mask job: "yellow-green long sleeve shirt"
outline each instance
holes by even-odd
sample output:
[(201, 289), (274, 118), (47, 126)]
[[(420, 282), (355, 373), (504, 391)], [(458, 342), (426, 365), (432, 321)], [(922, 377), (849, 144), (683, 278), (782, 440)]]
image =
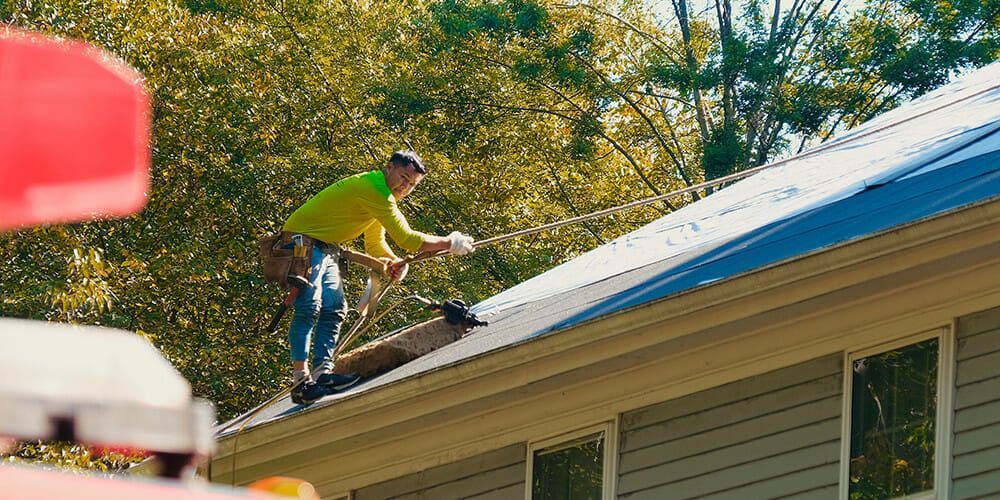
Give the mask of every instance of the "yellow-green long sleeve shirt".
[(325, 242), (341, 245), (365, 234), (365, 252), (377, 257), (392, 257), (393, 253), (386, 244), (385, 237), (386, 232), (398, 246), (410, 252), (417, 252), (427, 238), (426, 234), (411, 229), (405, 218), (398, 208), (396, 201), (387, 184), (383, 173), (377, 170), (347, 177), (329, 186), (300, 206), (285, 222), (283, 231), (304, 234)]

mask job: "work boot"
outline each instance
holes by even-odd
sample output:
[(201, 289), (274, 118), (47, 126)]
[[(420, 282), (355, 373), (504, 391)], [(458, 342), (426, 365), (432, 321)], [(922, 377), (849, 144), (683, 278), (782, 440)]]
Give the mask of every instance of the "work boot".
[(360, 374), (354, 373), (343, 375), (330, 372), (318, 375), (315, 379), (318, 385), (337, 391), (343, 390), (356, 384), (361, 378)]
[(328, 389), (310, 380), (295, 387), (291, 393), (291, 398), (294, 403), (305, 405), (311, 404), (330, 393)]

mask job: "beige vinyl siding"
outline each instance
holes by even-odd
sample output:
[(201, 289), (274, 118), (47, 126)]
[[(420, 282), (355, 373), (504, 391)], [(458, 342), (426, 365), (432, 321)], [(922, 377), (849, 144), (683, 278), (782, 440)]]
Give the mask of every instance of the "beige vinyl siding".
[(714, 498), (831, 498), (837, 495), (839, 465), (842, 397), (842, 357), (838, 353), (624, 414), (622, 418), (618, 487), (618, 497), (631, 499)]
[(954, 432), (952, 474), (952, 499), (993, 497), (1000, 496), (1000, 308), (995, 308), (960, 318), (957, 324), (956, 378), (955, 409), (953, 425)]
[(355, 500), (403, 499), (407, 500), (428, 499), (457, 499), (498, 500), (525, 497), (524, 488), (526, 473), (526, 445), (520, 444), (496, 450), (456, 462), (440, 466), (360, 489), (355, 492)]

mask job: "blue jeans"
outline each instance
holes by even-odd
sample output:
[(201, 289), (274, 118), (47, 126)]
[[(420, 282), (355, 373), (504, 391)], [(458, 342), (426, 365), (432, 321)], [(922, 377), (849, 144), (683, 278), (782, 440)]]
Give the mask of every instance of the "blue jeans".
[(289, 341), (291, 348), (291, 357), (293, 361), (307, 361), (311, 333), (315, 332), (312, 344), (312, 370), (322, 366), (327, 369), (331, 369), (333, 365), (332, 355), (337, 342), (339, 331), (347, 311), (337, 256), (327, 254), (315, 246), (312, 251), (310, 288), (301, 290), (296, 298), (289, 333)]

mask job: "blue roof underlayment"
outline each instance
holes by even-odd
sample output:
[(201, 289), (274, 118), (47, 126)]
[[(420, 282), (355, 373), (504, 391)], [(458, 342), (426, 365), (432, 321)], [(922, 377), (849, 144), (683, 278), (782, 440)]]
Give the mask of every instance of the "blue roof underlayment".
[[(462, 339), (361, 384), (344, 393), (332, 395), (309, 408), (315, 408), (386, 385), (456, 364), (545, 335), (553, 335), (575, 325), (725, 280), (975, 204), (1000, 199), (1000, 90), (983, 85), (983, 81), (1000, 81), (1000, 62), (979, 72), (979, 95), (966, 103), (978, 116), (966, 124), (953, 113), (970, 113), (970, 109), (951, 111), (959, 124), (945, 126), (938, 136), (935, 131), (910, 147), (900, 136), (903, 126), (897, 127), (883, 143), (875, 137), (864, 143), (865, 148), (879, 148), (894, 141), (913, 157), (890, 169), (884, 165), (873, 165), (871, 172), (860, 172), (863, 183), (847, 183), (856, 190), (842, 190), (813, 204), (794, 208), (780, 220), (746, 225), (712, 240), (684, 247), (688, 249), (648, 260), (649, 253), (642, 255), (649, 261), (594, 279), (574, 288), (547, 294), (534, 292), (505, 301), (506, 307), (481, 308), (479, 312), (488, 314), (489, 326), (476, 329)], [(780, 201), (814, 190), (807, 171), (806, 181), (791, 185), (780, 175), (751, 177), (779, 187), (766, 193)], [(256, 416), (251, 426), (287, 416), (306, 408), (284, 399)], [(734, 185), (696, 203), (705, 218), (705, 207), (720, 206), (718, 216), (738, 215), (745, 203), (719, 202), (719, 195), (738, 187)], [(945, 91), (892, 111), (895, 120), (906, 116), (907, 106), (926, 109), (936, 99), (956, 93)], [(838, 140), (841, 150), (855, 148), (847, 140), (860, 134), (856, 129)], [(825, 152), (809, 160), (808, 168), (823, 168)], [(529, 280), (544, 284), (546, 279), (558, 281), (559, 274), (550, 272)], [(888, 120), (882, 116), (859, 129), (870, 128)], [(939, 121), (932, 115), (925, 118), (931, 128)], [(922, 155), (925, 143), (939, 148)], [(518, 286), (484, 302), (509, 295)], [(756, 193), (743, 194), (752, 204)]]
[(566, 328), (588, 320), (653, 301), (673, 294), (744, 273), (868, 235), (874, 234), (997, 196), (1000, 191), (1000, 151), (996, 151), (915, 177), (869, 188), (852, 197), (761, 228), (729, 241), (677, 266), (650, 276), (642, 284), (607, 297), (599, 303), (585, 309), (534, 334)]

